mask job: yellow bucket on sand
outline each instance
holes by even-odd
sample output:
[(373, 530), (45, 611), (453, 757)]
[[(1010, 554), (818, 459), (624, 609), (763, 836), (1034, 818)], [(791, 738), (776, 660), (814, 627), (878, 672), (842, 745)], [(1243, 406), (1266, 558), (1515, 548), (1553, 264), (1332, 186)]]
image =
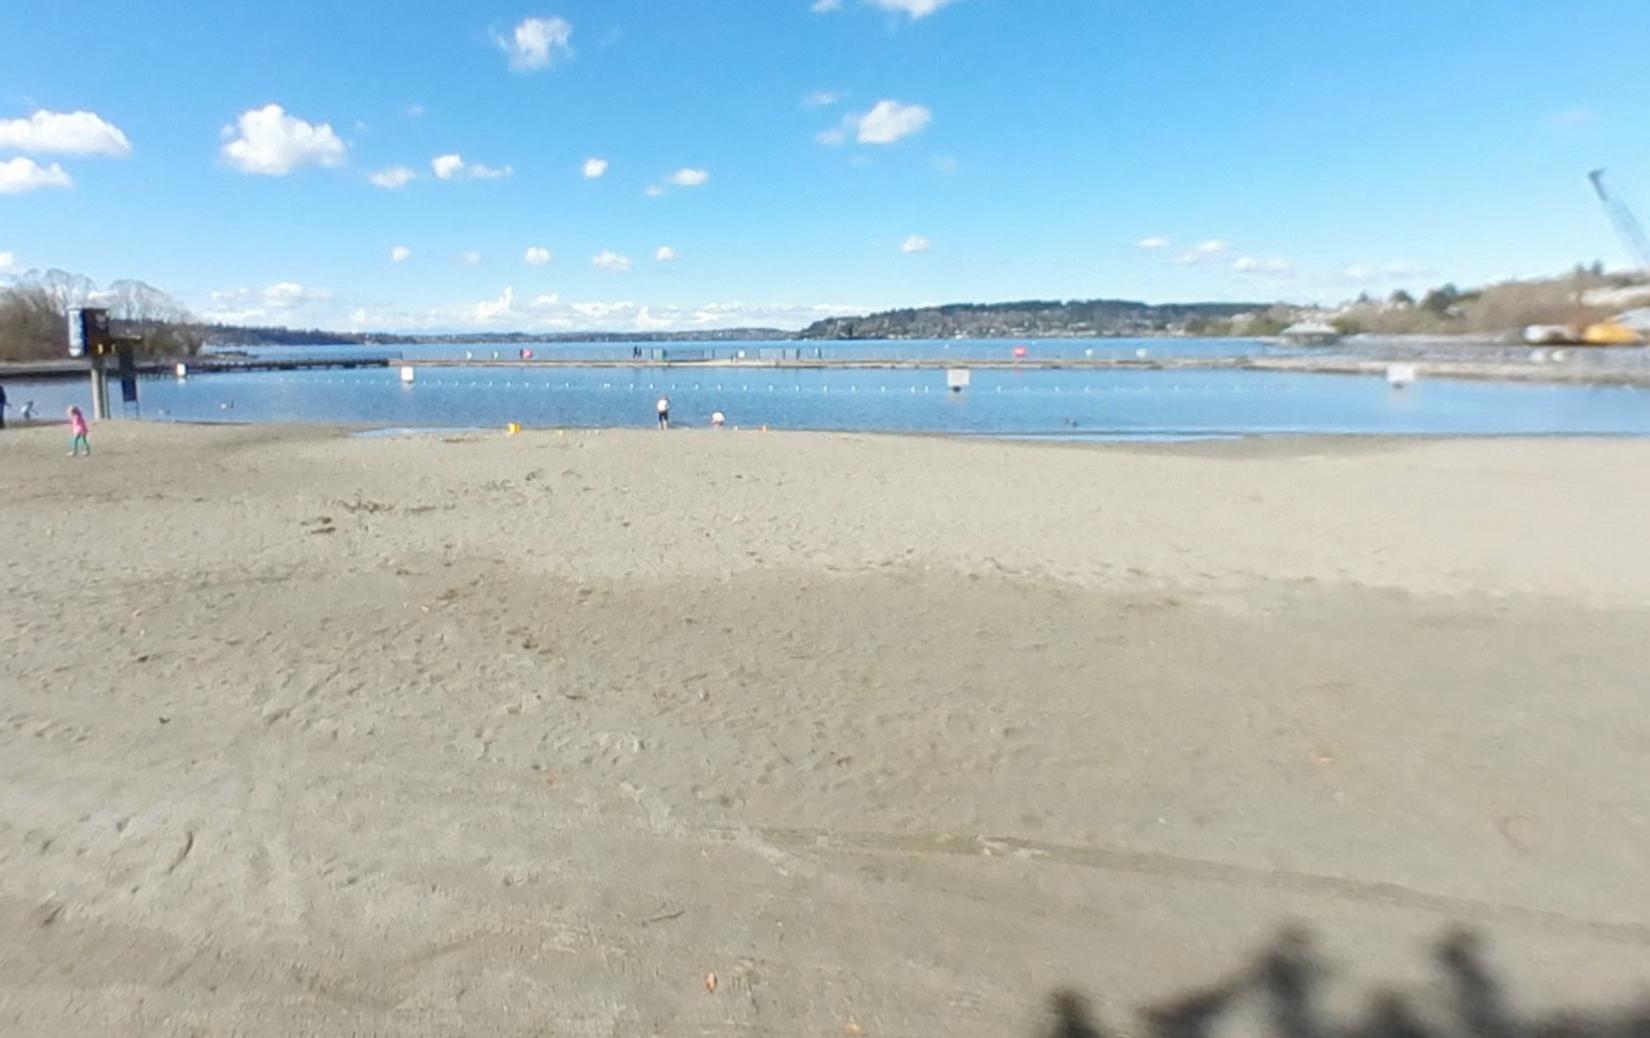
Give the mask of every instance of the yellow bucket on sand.
[(506, 431), (507, 435), (516, 435), (522, 431), (522, 427), (520, 423), (516, 422), (509, 422), (506, 427)]

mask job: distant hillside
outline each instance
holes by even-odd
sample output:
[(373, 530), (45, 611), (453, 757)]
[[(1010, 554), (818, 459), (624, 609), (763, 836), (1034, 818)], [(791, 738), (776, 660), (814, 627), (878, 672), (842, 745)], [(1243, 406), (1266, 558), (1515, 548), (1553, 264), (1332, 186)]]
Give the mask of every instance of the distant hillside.
[(1233, 317), (1267, 309), (1264, 303), (1201, 303), (1156, 305), (1124, 300), (1091, 300), (1087, 301), (1029, 301), (991, 304), (951, 304), (925, 308), (893, 310), (861, 317), (833, 318), (816, 322), (797, 335), (804, 339), (888, 339), (1133, 336), (1208, 333), (1216, 324), (1224, 328)]

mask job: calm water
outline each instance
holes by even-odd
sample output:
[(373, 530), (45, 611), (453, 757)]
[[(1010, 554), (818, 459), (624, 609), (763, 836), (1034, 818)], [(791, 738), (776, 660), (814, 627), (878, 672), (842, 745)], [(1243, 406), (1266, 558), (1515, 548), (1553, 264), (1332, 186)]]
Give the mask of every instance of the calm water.
[[(650, 426), (657, 395), (668, 393), (677, 425), (705, 425), (715, 409), (739, 426), (1037, 437), (1163, 437), (1303, 433), (1467, 434), (1650, 434), (1650, 392), (1635, 389), (1559, 387), (1425, 380), (1405, 390), (1390, 390), (1381, 378), (1232, 371), (975, 371), (973, 387), (961, 395), (947, 392), (942, 371), (798, 371), (661, 368), (569, 370), (419, 367), (415, 385), (403, 386), (395, 369), (195, 376), (188, 381), (154, 377), (140, 381), (141, 417), (147, 420), (327, 422), (381, 427), (496, 428), (514, 420), (528, 426)], [(55, 419), (70, 402), (89, 407), (85, 382), (17, 384), (10, 387), (14, 407), (32, 397), (42, 416)]]

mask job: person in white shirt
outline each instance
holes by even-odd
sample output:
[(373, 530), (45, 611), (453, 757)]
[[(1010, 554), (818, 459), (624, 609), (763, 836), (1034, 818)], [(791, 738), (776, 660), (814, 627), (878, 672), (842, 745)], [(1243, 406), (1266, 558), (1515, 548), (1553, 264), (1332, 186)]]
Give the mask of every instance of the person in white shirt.
[(669, 412), (670, 404), (667, 396), (661, 396), (658, 400), (656, 406), (658, 426), (660, 430), (668, 430), (669, 426)]
[(711, 417), (711, 426), (715, 429), (722, 429), (725, 425), (726, 421), (724, 413), (720, 411), (714, 411)]

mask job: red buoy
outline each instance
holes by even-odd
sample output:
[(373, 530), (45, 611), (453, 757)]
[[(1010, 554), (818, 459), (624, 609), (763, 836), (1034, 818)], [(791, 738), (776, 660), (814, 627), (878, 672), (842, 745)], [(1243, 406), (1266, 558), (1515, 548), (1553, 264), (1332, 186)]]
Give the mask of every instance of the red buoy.
[(1023, 345), (1019, 345), (1013, 348), (1013, 356), (1017, 359), (1022, 359), (1026, 357), (1028, 352), (1027, 347)]

